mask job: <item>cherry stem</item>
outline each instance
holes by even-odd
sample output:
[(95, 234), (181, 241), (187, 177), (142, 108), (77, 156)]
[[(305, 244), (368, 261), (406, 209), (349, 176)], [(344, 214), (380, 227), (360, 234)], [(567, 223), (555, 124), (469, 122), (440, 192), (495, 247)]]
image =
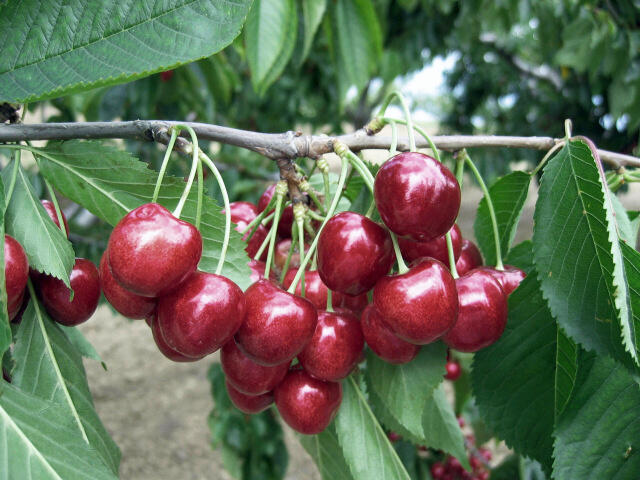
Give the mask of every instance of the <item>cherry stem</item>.
[(404, 113), (406, 121), (406, 125), (408, 130), (409, 143), (410, 151), (416, 151), (416, 144), (415, 139), (413, 122), (409, 108), (405, 98), (399, 91), (392, 91), (387, 97), (384, 101), (378, 116), (383, 116), (394, 97), (397, 98)]
[(288, 272), (292, 256), (294, 251), (298, 236), (298, 230), (297, 225), (295, 222), (292, 226), (292, 235), (291, 242), (287, 257), (283, 266), (282, 271), (280, 277), (280, 283), (282, 284), (287, 273)]
[(445, 235), (447, 245), (449, 264), (451, 273), (454, 279), (459, 277), (456, 266), (456, 261), (454, 253), (451, 235), (450, 231)]
[(264, 277), (268, 280), (276, 242), (276, 234), (281, 215), (282, 206), (284, 195), (281, 191), (281, 183), (279, 182), (276, 187), (275, 196), (276, 197), (275, 210), (273, 221), (270, 231), (269, 248), (267, 252), (267, 258)]
[(329, 312), (334, 312), (334, 309), (332, 303), (332, 291), (329, 289), (327, 289), (327, 298), (326, 311)]
[[(320, 234), (326, 224), (333, 215), (337, 207), (347, 177), (349, 162), (343, 153), (349, 149), (343, 144), (339, 142), (334, 142), (334, 150), (341, 158), (341, 170), (335, 195), (334, 195), (326, 216), (318, 231), (318, 235), (316, 235), (306, 255), (302, 259), (302, 251), (301, 254), (301, 263), (298, 271), (295, 276), (291, 285), (288, 290), (289, 293), (294, 293), (297, 284), (300, 280), (306, 266), (316, 250)], [(302, 242), (304, 249), (304, 240)]]
[(535, 169), (530, 172), (530, 176), (535, 176), (543, 167), (546, 163), (553, 155), (556, 152), (565, 145), (565, 141), (561, 141), (555, 145), (546, 153), (542, 159), (535, 168)]
[[(303, 224), (303, 220), (299, 218), (296, 221), (297, 228), (299, 232), (298, 240), (299, 244), (300, 258), (302, 259), (305, 255), (304, 235)], [(297, 273), (303, 271), (300, 279), (301, 291), (301, 296), (305, 297), (306, 292), (305, 283), (305, 269), (301, 265)], [(294, 278), (294, 282), (297, 276), (297, 274)]]
[(158, 197), (159, 193), (162, 183), (175, 142), (179, 132), (179, 128), (170, 128), (171, 135), (161, 166), (151, 201), (156, 204)]
[[(433, 153), (435, 158), (441, 163), (441, 158), (437, 148), (434, 143), (424, 129), (417, 125), (413, 125), (413, 129), (419, 134), (424, 137)], [(382, 117), (380, 120), (384, 123), (389, 123), (393, 122), (409, 126), (408, 121), (401, 119), (397, 119), (386, 117)]]
[(21, 151), (19, 148), (15, 153), (15, 157), (14, 161), (15, 161), (12, 172), (9, 187), (7, 193), (5, 197), (5, 205), (8, 206), (12, 196), (14, 190), (21, 161)]
[(465, 163), (463, 158), (457, 158), (456, 161), (456, 178), (459, 184), (460, 189), (462, 190), (463, 185), (464, 163)]
[(316, 206), (320, 211), (324, 213), (325, 207), (318, 197), (315, 191), (311, 185), (306, 180), (299, 186), (302, 191), (308, 194), (311, 199)]
[(491, 196), (482, 176), (464, 148), (461, 152), (462, 157), (474, 175), (482, 190), (488, 207), (492, 225), (496, 254), (496, 270), (504, 270), (500, 240), (497, 220)]
[(309, 217), (315, 220), (322, 221), (324, 220), (325, 216), (317, 214), (317, 213), (310, 209), (306, 212)]
[[(197, 136), (192, 128), (188, 126), (183, 126), (190, 134), (192, 143), (191, 147), (193, 156), (192, 164), (186, 187), (185, 188), (181, 197), (173, 213), (176, 218), (180, 218), (182, 211), (187, 199), (194, 181), (197, 170), (197, 165), (199, 162), (199, 149)], [(177, 128), (184, 128), (180, 124)]]
[(254, 260), (258, 261), (267, 247), (270, 243), (270, 240), (272, 236), (272, 230), (269, 230), (269, 231), (253, 258)]
[[(275, 196), (272, 196), (268, 204), (263, 211), (259, 213), (257, 217), (256, 217), (240, 232), (244, 235), (246, 232), (255, 227), (264, 220), (266, 220), (267, 213), (274, 206), (275, 202)], [(248, 242), (254, 232), (252, 232), (250, 236), (246, 241)]]
[(329, 206), (330, 192), (330, 188), (329, 167), (328, 162), (323, 157), (316, 162), (316, 165), (322, 174), (324, 191), (324, 209), (325, 213)]
[(394, 250), (396, 258), (398, 265), (398, 273), (403, 274), (409, 271), (409, 269), (406, 264), (402, 256), (397, 239), (395, 233), (389, 230), (389, 233), (391, 237)]
[(361, 176), (365, 182), (365, 183), (373, 195), (374, 189), (374, 178), (369, 170), (362, 160), (345, 146), (344, 151), (341, 150), (340, 156), (345, 158)]

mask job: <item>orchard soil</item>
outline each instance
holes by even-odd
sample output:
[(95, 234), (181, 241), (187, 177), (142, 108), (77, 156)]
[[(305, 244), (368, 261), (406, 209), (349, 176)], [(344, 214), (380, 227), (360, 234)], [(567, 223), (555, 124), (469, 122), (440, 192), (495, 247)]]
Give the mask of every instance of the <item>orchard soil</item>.
[[(218, 353), (196, 363), (184, 364), (174, 363), (164, 358), (155, 347), (150, 330), (143, 321), (130, 322), (114, 314), (106, 307), (101, 307), (91, 319), (80, 327), (82, 331), (97, 349), (109, 370), (105, 372), (97, 361), (85, 360), (90, 385), (98, 412), (106, 427), (122, 450), (121, 476), (122, 480), (191, 480), (232, 479), (224, 469), (219, 453), (211, 449), (207, 417), (213, 405), (206, 373), (211, 363), (218, 360)], [(291, 459), (286, 479), (320, 479), (311, 459), (301, 447), (290, 429), (285, 429)], [(473, 218), (482, 193), (467, 180), (464, 187), (463, 203), (458, 223), (465, 237), (473, 238)], [(516, 241), (531, 237), (535, 192), (530, 192)], [(640, 188), (621, 197), (628, 209), (640, 209)]]

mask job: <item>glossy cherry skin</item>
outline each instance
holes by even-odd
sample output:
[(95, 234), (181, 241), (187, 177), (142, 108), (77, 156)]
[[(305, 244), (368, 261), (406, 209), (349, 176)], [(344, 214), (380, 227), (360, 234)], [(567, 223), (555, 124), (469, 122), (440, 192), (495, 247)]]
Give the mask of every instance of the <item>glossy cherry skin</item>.
[[(262, 261), (250, 260), (248, 264), (251, 271), (250, 276), (250, 280), (254, 283), (263, 278), (265, 273), (266, 268), (266, 264)], [(275, 281), (276, 277), (272, 268), (269, 273), (269, 279)]]
[(447, 361), (445, 367), (446, 371), (445, 378), (449, 380), (453, 381), (457, 380), (460, 376), (462, 372), (461, 366), (460, 366), (459, 362), (455, 361)]
[(245, 312), (245, 301), (243, 292), (235, 283), (223, 276), (197, 271), (176, 289), (158, 299), (157, 310), (159, 327), (164, 339), (169, 346), (183, 355), (191, 357), (200, 357), (213, 353), (232, 338), (242, 323)]
[(358, 319), (353, 313), (343, 309), (338, 309), (334, 312), (319, 311), (317, 325), (313, 337), (298, 356), (298, 360), (306, 372), (319, 379), (327, 381), (338, 381), (348, 376), (360, 359), (364, 345), (364, 339)]
[(62, 280), (46, 275), (39, 277), (38, 287), (42, 303), (52, 319), (66, 326), (74, 326), (82, 323), (89, 319), (97, 308), (101, 290), (99, 272), (95, 265), (89, 260), (81, 258), (76, 258), (74, 266), (70, 274), (70, 284), (74, 294), (73, 301), (69, 300), (70, 292)]
[(13, 303), (8, 303), (7, 308), (9, 321), (14, 321), (17, 323), (19, 323), (28, 303), (29, 296), (24, 289), (19, 296), (15, 299)]
[[(280, 237), (285, 238), (291, 237), (291, 230), (294, 220), (293, 209), (291, 205), (281, 210), (281, 217), (278, 226), (277, 232)], [(260, 198), (258, 204), (258, 211), (261, 212), (265, 210), (272, 198), (275, 192), (276, 184), (271, 184), (265, 191)], [(271, 209), (268, 214), (272, 213), (276, 209)], [(283, 199), (283, 205), (284, 203), (285, 199)]]
[(433, 342), (450, 330), (456, 322), (458, 311), (458, 301), (455, 282), (447, 268), (439, 261), (429, 258), (420, 259), (406, 274), (386, 276), (379, 280), (374, 289), (373, 300), (377, 311), (394, 333), (402, 339), (412, 343), (421, 345)]
[(289, 426), (298, 432), (307, 435), (320, 433), (329, 425), (335, 416), (342, 400), (342, 388), (340, 383), (334, 382), (327, 382), (314, 378), (302, 369), (290, 370), (284, 379), (276, 388), (274, 392), (276, 406), (282, 417)]
[(505, 265), (503, 270), (499, 270), (489, 267), (482, 268), (489, 273), (499, 282), (507, 296), (511, 294), (519, 285), (526, 276), (526, 273), (522, 270), (510, 265)]
[(355, 296), (344, 294), (343, 297), (341, 307), (350, 310), (358, 316), (360, 316), (363, 311), (369, 303), (368, 295), (365, 293)]
[(264, 394), (274, 389), (277, 384), (279, 384), (289, 370), (290, 361), (287, 361), (282, 364), (274, 366), (266, 366), (260, 365), (254, 362), (239, 349), (233, 337), (221, 349), (220, 359), (223, 371), (226, 375), (227, 381), (237, 390), (246, 395), (259, 395)]
[(499, 339), (503, 332), (507, 321), (507, 305), (506, 296), (498, 281), (488, 272), (481, 269), (475, 269), (456, 280), (460, 307), (457, 321), (455, 325), (443, 338), (444, 342), (453, 349), (464, 352), (474, 352), (492, 344)]
[[(230, 202), (231, 221), (237, 224), (243, 223), (245, 227), (252, 221), (256, 218), (259, 212), (257, 206), (250, 202), (242, 201)], [(224, 215), (225, 211), (223, 208), (222, 212)]]
[(184, 363), (197, 361), (203, 357), (188, 357), (176, 351), (167, 344), (162, 335), (158, 326), (157, 318), (151, 318), (150, 322), (153, 338), (158, 349), (165, 357), (175, 362)]
[[(326, 309), (327, 305), (328, 289), (321, 279), (318, 271), (305, 271), (304, 277), (305, 281), (305, 298), (312, 302), (315, 307), (319, 310)], [(289, 288), (298, 270), (296, 267), (295, 269), (289, 269), (284, 279), (283, 284), (284, 288)], [(332, 297), (332, 304), (336, 306), (342, 304), (342, 295), (338, 292), (333, 292)], [(295, 291), (296, 295), (301, 295), (302, 278), (298, 283)]]
[(168, 292), (175, 288), (195, 271), (202, 254), (202, 238), (199, 231), (192, 225), (176, 218), (163, 206), (153, 203), (148, 203), (133, 210), (120, 220), (114, 229), (108, 242), (109, 260), (113, 277), (125, 288), (139, 295), (154, 297)]
[[(41, 200), (41, 203), (48, 215), (58, 228), (61, 228), (60, 225), (57, 214), (56, 213), (54, 204), (48, 200)], [(61, 212), (65, 229), (66, 236), (68, 237), (69, 233), (69, 229), (68, 224), (66, 217), (63, 212)]]
[[(276, 248), (274, 252), (274, 263), (277, 268), (282, 271), (286, 262), (291, 244), (291, 239), (283, 239), (277, 243)], [(295, 247), (292, 253), (289, 264), (289, 268), (298, 268), (300, 265), (300, 253)], [(305, 244), (305, 250), (306, 252), (310, 246)]]
[(459, 257), (456, 262), (456, 268), (459, 276), (461, 276), (473, 269), (483, 265), (483, 262), (481, 254), (477, 246), (471, 241), (463, 238), (461, 252)]
[[(419, 242), (406, 238), (398, 238), (399, 247), (405, 261), (410, 262), (423, 257), (432, 257), (442, 262), (445, 266), (449, 266), (448, 248), (447, 250), (446, 234), (429, 241), (423, 242)], [(459, 258), (462, 248), (462, 236), (458, 226), (454, 225), (450, 231), (455, 261)]]
[(384, 223), (397, 235), (419, 241), (429, 241), (447, 233), (453, 226), (460, 207), (461, 195), (458, 182), (450, 170), (432, 157), (416, 152), (405, 152), (397, 155), (383, 164), (376, 176), (374, 186), (374, 194), (376, 205)]
[(358, 295), (366, 292), (371, 289), (380, 278), (388, 273), (394, 262), (393, 247), (389, 233), (382, 227), (364, 216), (354, 212), (341, 212), (329, 220), (320, 234), (317, 247), (318, 263), (318, 271), (323, 281), (331, 290), (353, 295)]
[(10, 236), (5, 234), (4, 253), (6, 290), (7, 294), (7, 303), (8, 307), (14, 307), (21, 303), (20, 299), (23, 295), (29, 275), (29, 269), (28, 260), (23, 248), (17, 240)]
[(108, 263), (108, 250), (102, 255), (99, 267), (100, 280), (103, 293), (108, 302), (121, 314), (126, 317), (132, 319), (146, 319), (153, 311), (156, 304), (156, 299), (137, 295), (122, 287), (112, 276)]
[(278, 365), (293, 359), (304, 347), (313, 335), (317, 321), (317, 310), (309, 300), (289, 293), (283, 290), (272, 281), (261, 279), (253, 284), (245, 291), (246, 309), (245, 319), (235, 337), (238, 345), (243, 352), (256, 363), (268, 366)]
[(419, 352), (420, 346), (405, 341), (396, 336), (385, 323), (376, 310), (373, 304), (369, 304), (364, 310), (361, 317), (361, 327), (366, 343), (376, 355), (389, 363), (396, 364), (402, 364), (410, 362)]
[[(242, 233), (250, 222), (258, 215), (258, 210), (256, 206), (249, 202), (230, 202), (231, 221), (236, 224), (236, 231)], [(245, 250), (250, 258), (254, 257), (260, 248), (267, 236), (268, 232), (264, 226), (259, 225), (248, 242)], [(245, 242), (249, 236), (250, 231), (248, 231), (242, 236)], [(260, 259), (264, 261), (267, 256), (266, 248)]]
[(244, 413), (249, 414), (256, 414), (265, 410), (273, 403), (274, 397), (272, 392), (254, 396), (245, 394), (237, 390), (227, 379), (225, 383), (228, 395), (235, 407)]

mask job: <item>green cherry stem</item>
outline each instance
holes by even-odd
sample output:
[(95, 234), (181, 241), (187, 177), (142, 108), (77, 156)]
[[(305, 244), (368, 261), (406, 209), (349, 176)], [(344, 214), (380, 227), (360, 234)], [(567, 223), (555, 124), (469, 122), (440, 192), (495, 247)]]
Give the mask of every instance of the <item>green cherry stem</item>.
[(199, 230), (201, 221), (202, 213), (204, 190), (204, 177), (202, 165), (202, 161), (198, 161), (197, 166), (197, 172), (198, 180), (197, 189), (198, 199), (196, 213), (195, 223), (195, 227)]
[(395, 255), (398, 265), (398, 273), (403, 274), (409, 271), (409, 269), (406, 264), (402, 256), (397, 239), (397, 235), (390, 230), (388, 230), (391, 237)]
[(319, 199), (315, 191), (311, 186), (307, 180), (303, 180), (299, 185), (300, 190), (308, 194), (311, 199), (316, 206), (320, 211), (324, 213), (325, 207)]
[(179, 128), (170, 128), (171, 135), (161, 166), (151, 201), (154, 203), (157, 202), (158, 197), (161, 185), (168, 165), (169, 159), (171, 154), (177, 137), (179, 133)]
[(456, 161), (456, 171), (455, 175), (458, 182), (461, 190), (462, 190), (463, 186), (463, 182), (464, 166), (465, 163), (463, 158), (457, 158)]
[(265, 250), (268, 246), (270, 242), (272, 235), (272, 230), (270, 229), (253, 258), (254, 260), (258, 261), (261, 257)]
[(327, 289), (327, 298), (326, 311), (329, 312), (334, 312), (334, 309), (332, 303), (332, 291), (331, 289)]
[(451, 235), (450, 231), (445, 235), (447, 245), (449, 264), (451, 273), (454, 279), (459, 277), (456, 266), (456, 261), (454, 253)]
[(292, 227), (292, 236), (290, 245), (287, 256), (280, 275), (280, 283), (282, 284), (287, 273), (288, 272), (292, 256), (294, 251), (298, 236), (298, 231), (297, 224), (293, 222)]
[(326, 159), (320, 158), (316, 163), (317, 168), (321, 171), (323, 180), (324, 194), (325, 197), (324, 202), (324, 212), (329, 208), (330, 196), (330, 190), (329, 165)]
[[(374, 177), (360, 158), (352, 152), (345, 145), (340, 144), (343, 148), (338, 147), (339, 152), (336, 151), (340, 157), (347, 160), (360, 175), (362, 177), (370, 191), (373, 195), (374, 187)], [(333, 149), (336, 149), (335, 144)]]
[(267, 258), (264, 278), (268, 279), (274, 254), (276, 239), (276, 234), (281, 215), (283, 200), (287, 190), (286, 180), (277, 182), (274, 197), (276, 197), (274, 218), (270, 232), (269, 247), (267, 254)]
[[(304, 234), (303, 225), (304, 221), (300, 218), (297, 218), (296, 221), (297, 228), (299, 232), (298, 241), (299, 245), (298, 246), (301, 260), (305, 255)], [(305, 270), (301, 265), (293, 280), (298, 277), (298, 272), (303, 271), (300, 278), (301, 294), (302, 298), (306, 296), (305, 279), (306, 279)], [(294, 291), (295, 293), (295, 286)]]
[(5, 205), (8, 206), (15, 188), (16, 181), (19, 168), (21, 161), (21, 151), (19, 148), (15, 153), (15, 158), (9, 186), (7, 192), (5, 199)]
[[(274, 207), (275, 203), (275, 196), (272, 196), (266, 208), (255, 218), (240, 232), (244, 235), (244, 234), (255, 227), (264, 220), (270, 210)], [(248, 242), (250, 238), (246, 240)]]
[(409, 139), (409, 145), (411, 151), (416, 151), (416, 147), (413, 122), (409, 108), (405, 98), (399, 91), (392, 91), (387, 97), (384, 101), (378, 116), (383, 116), (394, 97), (397, 98), (403, 111), (405, 118), (406, 123), (400, 122), (398, 123), (403, 123), (407, 126)]
[[(437, 161), (441, 162), (440, 155), (437, 148), (432, 140), (429, 136), (424, 129), (417, 125), (413, 125), (413, 129), (419, 134), (424, 137), (433, 153)], [(382, 117), (381, 120), (384, 123), (396, 122), (397, 123), (408, 126), (408, 121), (401, 119), (396, 119), (388, 117)]]
[(193, 157), (192, 164), (186, 187), (185, 188), (173, 213), (176, 218), (179, 218), (181, 214), (189, 194), (194, 181), (197, 170), (197, 165), (199, 162), (199, 151), (197, 135), (193, 129), (189, 126), (178, 125), (176, 128), (185, 128), (190, 134), (192, 143), (191, 148)]

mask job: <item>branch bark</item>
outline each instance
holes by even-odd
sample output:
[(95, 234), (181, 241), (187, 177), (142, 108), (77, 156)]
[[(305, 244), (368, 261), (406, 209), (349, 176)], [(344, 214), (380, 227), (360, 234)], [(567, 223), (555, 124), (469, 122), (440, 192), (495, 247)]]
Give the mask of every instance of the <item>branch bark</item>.
[[(391, 143), (391, 138), (377, 135), (367, 135), (362, 129), (353, 133), (332, 137), (324, 135), (304, 135), (300, 132), (270, 133), (261, 133), (202, 123), (175, 122), (152, 120), (138, 120), (126, 122), (90, 122), (0, 125), (0, 143), (33, 140), (104, 139), (112, 138), (133, 139), (166, 143), (168, 139), (167, 130), (170, 126), (178, 124), (188, 124), (195, 130), (199, 138), (228, 144), (252, 150), (274, 160), (302, 157), (318, 158), (322, 155), (333, 151), (333, 142), (337, 139), (346, 145), (353, 151), (372, 149), (388, 149)], [(443, 150), (454, 151), (464, 148), (483, 147), (499, 147), (547, 150), (561, 140), (550, 137), (522, 137), (479, 135), (449, 135), (431, 137), (436, 146)], [(598, 150), (601, 159), (615, 168), (622, 166), (640, 167), (640, 158), (604, 150)], [(409, 149), (407, 138), (399, 138), (397, 150), (404, 151)], [(419, 148), (428, 148), (427, 142), (419, 136), (416, 143)]]

